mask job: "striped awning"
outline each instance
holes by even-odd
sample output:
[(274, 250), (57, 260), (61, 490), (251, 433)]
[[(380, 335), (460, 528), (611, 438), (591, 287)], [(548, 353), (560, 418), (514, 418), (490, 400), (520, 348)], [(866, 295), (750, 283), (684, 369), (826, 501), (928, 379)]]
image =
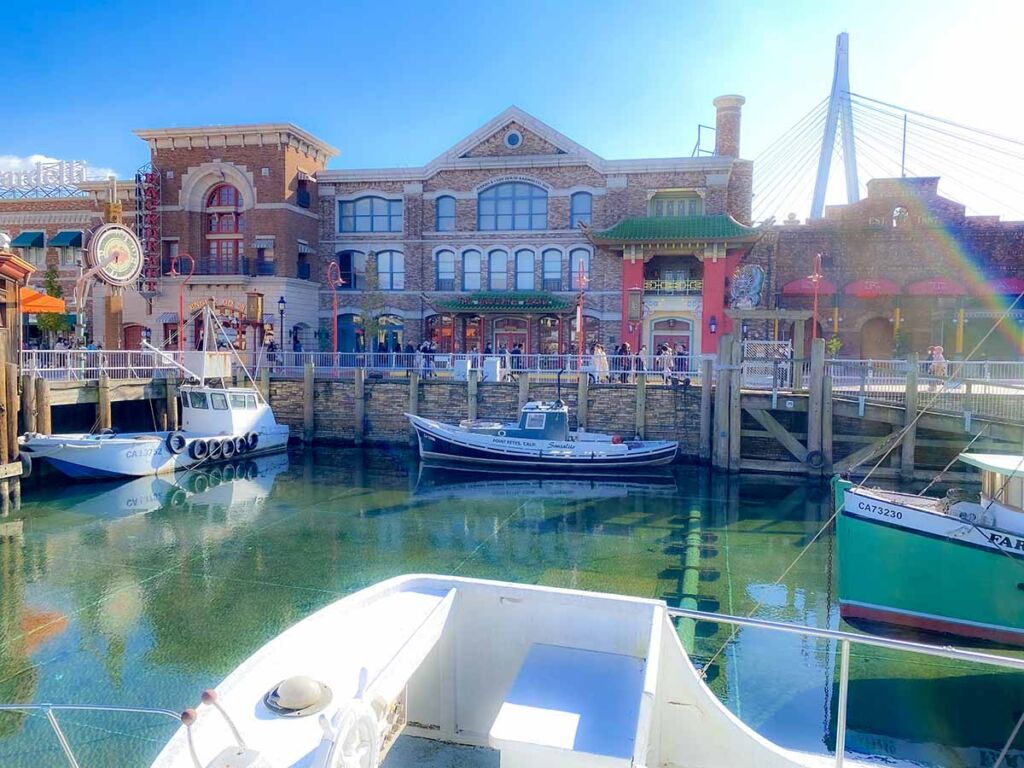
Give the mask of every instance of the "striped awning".
[(311, 175), (303, 171), (299, 170), (297, 173), (297, 179), (304, 181), (315, 181), (315, 178)]
[(298, 254), (313, 254), (314, 250), (308, 243), (300, 242), (298, 244)]
[(254, 239), (253, 247), (256, 249), (270, 249), (274, 248), (275, 238), (273, 237), (258, 237)]
[(161, 324), (177, 324), (179, 320), (177, 312), (164, 312), (157, 317), (157, 322)]

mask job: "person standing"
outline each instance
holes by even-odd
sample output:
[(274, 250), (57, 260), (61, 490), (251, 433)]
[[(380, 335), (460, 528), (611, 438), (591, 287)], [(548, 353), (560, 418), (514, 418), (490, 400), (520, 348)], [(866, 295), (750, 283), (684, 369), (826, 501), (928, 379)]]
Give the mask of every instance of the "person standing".
[(594, 349), (593, 359), (597, 382), (606, 382), (610, 380), (609, 371), (609, 364), (608, 359), (602, 344), (596, 344)]
[(671, 349), (668, 345), (663, 345), (660, 349), (658, 356), (663, 379), (663, 383), (668, 384), (671, 380), (673, 369), (673, 357)]

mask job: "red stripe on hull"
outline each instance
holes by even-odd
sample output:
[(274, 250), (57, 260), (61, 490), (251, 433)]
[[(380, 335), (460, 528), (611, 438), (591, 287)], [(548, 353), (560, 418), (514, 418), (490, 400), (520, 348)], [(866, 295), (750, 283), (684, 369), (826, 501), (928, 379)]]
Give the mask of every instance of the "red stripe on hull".
[(843, 619), (860, 619), (882, 623), (893, 624), (925, 631), (991, 641), (1002, 644), (1024, 646), (1024, 632), (967, 624), (951, 619), (942, 619), (905, 613), (895, 610), (841, 603), (840, 614)]

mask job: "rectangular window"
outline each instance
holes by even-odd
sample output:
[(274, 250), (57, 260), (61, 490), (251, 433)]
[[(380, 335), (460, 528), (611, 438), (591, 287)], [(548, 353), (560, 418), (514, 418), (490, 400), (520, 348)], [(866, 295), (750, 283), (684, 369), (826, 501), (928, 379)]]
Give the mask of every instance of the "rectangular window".
[[(583, 287), (586, 287), (589, 280), (590, 262), (590, 252), (583, 249), (574, 249), (570, 255), (570, 284), (572, 290), (579, 290)], [(583, 284), (581, 285), (581, 274)]]
[(443, 196), (436, 199), (436, 231), (440, 232), (445, 231), (454, 231), (456, 224), (456, 202), (454, 197), (448, 196)]
[(82, 250), (68, 247), (58, 248), (59, 256), (59, 265), (62, 267), (75, 267), (82, 263), (81, 256)]
[(532, 430), (543, 430), (545, 423), (545, 418), (546, 414), (542, 413), (527, 413), (525, 428)]
[(257, 404), (256, 399), (254, 395), (246, 395), (246, 409), (257, 409)]
[(592, 216), (592, 194), (585, 192), (579, 192), (572, 195), (571, 199), (570, 228), (575, 229), (582, 223), (590, 225)]
[(340, 232), (403, 232), (403, 201), (370, 196), (351, 201), (340, 201), (338, 215)]
[(700, 196), (693, 193), (658, 193), (651, 200), (648, 210), (651, 216), (668, 217), (703, 216), (703, 200)]
[(451, 251), (440, 251), (437, 255), (437, 272), (436, 276), (437, 290), (446, 291), (455, 291), (455, 254)]
[(228, 410), (227, 400), (224, 394), (218, 393), (211, 393), (210, 397), (212, 408), (215, 410)]
[(480, 290), (481, 286), (481, 255), (479, 251), (474, 250), (464, 251), (462, 258), (463, 271), (462, 280), (462, 286), (463, 290)]
[(548, 291), (560, 291), (562, 288), (562, 255), (560, 251), (552, 249), (543, 252), (543, 265), (542, 270), (543, 290)]
[(245, 409), (245, 394), (233, 393), (229, 395), (230, 403), (232, 409)]
[(492, 251), (489, 255), (489, 282), (488, 286), (490, 290), (508, 290), (508, 254), (503, 251)]
[(195, 392), (191, 392), (190, 395), (191, 403), (191, 407), (197, 409), (207, 409), (207, 399), (205, 393)]
[(516, 290), (534, 290), (534, 253), (531, 251), (517, 251), (516, 258)]
[(404, 290), (404, 254), (394, 251), (384, 251), (377, 254), (378, 264), (378, 275), (379, 287), (383, 290)]

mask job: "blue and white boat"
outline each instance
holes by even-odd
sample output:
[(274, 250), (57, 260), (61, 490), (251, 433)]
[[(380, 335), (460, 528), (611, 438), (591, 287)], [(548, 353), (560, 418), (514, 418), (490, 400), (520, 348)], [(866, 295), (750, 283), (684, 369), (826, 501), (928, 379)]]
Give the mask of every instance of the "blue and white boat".
[(519, 422), (507, 423), (480, 421), (465, 421), (457, 426), (406, 413), (416, 431), (421, 458), (436, 463), (451, 464), (485, 470), (551, 471), (577, 473), (631, 470), (635, 468), (668, 464), (676, 458), (679, 442), (663, 440), (625, 440), (617, 436), (570, 430), (567, 406), (559, 400), (554, 402), (530, 402), (523, 407)]

